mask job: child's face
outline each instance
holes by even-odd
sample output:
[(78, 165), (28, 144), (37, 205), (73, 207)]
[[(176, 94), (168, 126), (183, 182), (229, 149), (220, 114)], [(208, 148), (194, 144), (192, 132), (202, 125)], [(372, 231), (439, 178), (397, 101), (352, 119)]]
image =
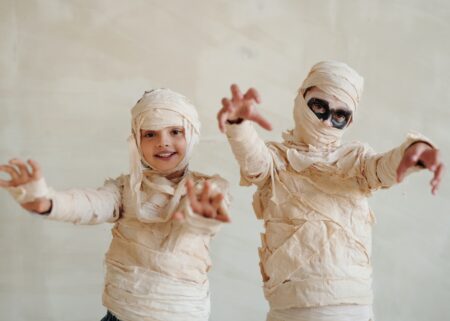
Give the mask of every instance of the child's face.
[(176, 168), (177, 165), (182, 161), (185, 156), (187, 143), (185, 137), (184, 128), (175, 126), (173, 127), (166, 127), (160, 130), (141, 130), (141, 150), (144, 158), (153, 169), (159, 171), (169, 171)]
[(310, 109), (315, 115), (329, 127), (333, 127), (338, 129), (342, 129), (346, 127), (351, 123), (352, 117), (352, 112), (350, 108), (343, 102), (336, 97), (327, 93), (317, 87), (313, 87), (308, 90), (305, 96), (305, 100), (307, 104)]

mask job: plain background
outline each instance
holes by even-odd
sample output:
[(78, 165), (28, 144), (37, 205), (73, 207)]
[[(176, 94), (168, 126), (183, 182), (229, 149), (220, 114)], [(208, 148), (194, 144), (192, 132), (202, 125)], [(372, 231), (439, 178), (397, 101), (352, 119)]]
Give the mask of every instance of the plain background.
[[(168, 87), (189, 97), (197, 105), (203, 126), (201, 142), (194, 153), (190, 168), (211, 174), (219, 173), (231, 182), (233, 222), (222, 230), (212, 243), (213, 270), (210, 274), (212, 294), (212, 321), (264, 321), (268, 307), (263, 297), (257, 255), (262, 224), (256, 220), (251, 207), (252, 188), (238, 187), (239, 171), (225, 138), (217, 129), (216, 116), (222, 96), (229, 95), (229, 86), (233, 81), (245, 88), (252, 86), (260, 90), (263, 100), (260, 109), (274, 124), (273, 132), (259, 131), (265, 139), (280, 140), (282, 131), (293, 126), (292, 107), (296, 91), (312, 65), (324, 59), (343, 60), (365, 76), (365, 92), (355, 120), (345, 138), (367, 142), (380, 153), (400, 144), (409, 130), (421, 131), (441, 149), (444, 161), (450, 166), (450, 40), (450, 2), (434, 0), (360, 1), (270, 1), (266, 0), (218, 1), (126, 1), (0, 0), (0, 163), (14, 157), (32, 157), (41, 163), (48, 183), (56, 189), (101, 186), (106, 177), (115, 177), (128, 171), (127, 137), (130, 129), (129, 110), (146, 89)], [(104, 254), (110, 241), (110, 225), (82, 226), (48, 221), (24, 212), (5, 191), (0, 191), (0, 320), (72, 321), (100, 320), (106, 311), (101, 304)], [(450, 186), (445, 176), (438, 196), (431, 196), (429, 185), (430, 173), (423, 172), (407, 178), (403, 184), (376, 193), (370, 201), (377, 218), (374, 234), (374, 281), (376, 318), (383, 321), (450, 320)]]

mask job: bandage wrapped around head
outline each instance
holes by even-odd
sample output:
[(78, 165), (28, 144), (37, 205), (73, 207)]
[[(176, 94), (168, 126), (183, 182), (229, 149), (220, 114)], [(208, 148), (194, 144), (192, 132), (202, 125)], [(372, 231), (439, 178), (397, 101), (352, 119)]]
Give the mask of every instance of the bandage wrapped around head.
[[(162, 88), (146, 92), (131, 110), (132, 118), (132, 133), (128, 139), (130, 158), (130, 188), (132, 197), (139, 208), (140, 206), (140, 193), (142, 184), (145, 179), (144, 174), (156, 174), (152, 176), (166, 176), (170, 174), (187, 168), (195, 144), (199, 141), (200, 127), (197, 111), (193, 105), (187, 98), (182, 95), (167, 89)], [(153, 169), (144, 158), (140, 147), (141, 141), (141, 130), (160, 130), (166, 127), (171, 127), (176, 126), (183, 127), (186, 141), (186, 152), (184, 157), (176, 167), (168, 171), (163, 172)]]
[(303, 143), (318, 147), (334, 147), (339, 145), (344, 130), (327, 126), (324, 122), (317, 118), (307, 105), (304, 97), (308, 88), (316, 87), (328, 94), (334, 96), (345, 104), (351, 109), (354, 114), (359, 103), (363, 89), (363, 78), (354, 70), (344, 63), (333, 61), (325, 61), (317, 63), (313, 66), (300, 88), (297, 96), (295, 100), (294, 112), (295, 128), (293, 132), (293, 138), (295, 142)]

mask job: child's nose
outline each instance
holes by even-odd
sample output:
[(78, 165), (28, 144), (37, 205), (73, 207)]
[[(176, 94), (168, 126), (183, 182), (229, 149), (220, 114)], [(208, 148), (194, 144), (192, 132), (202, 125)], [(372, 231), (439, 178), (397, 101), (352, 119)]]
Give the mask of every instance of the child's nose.
[(159, 146), (166, 147), (164, 146), (169, 146), (169, 139), (168, 135), (162, 134), (161, 136), (160, 134), (159, 145)]
[(331, 127), (333, 127), (333, 124), (331, 122), (331, 117), (329, 117), (329, 118), (323, 121), (324, 122), (326, 126)]

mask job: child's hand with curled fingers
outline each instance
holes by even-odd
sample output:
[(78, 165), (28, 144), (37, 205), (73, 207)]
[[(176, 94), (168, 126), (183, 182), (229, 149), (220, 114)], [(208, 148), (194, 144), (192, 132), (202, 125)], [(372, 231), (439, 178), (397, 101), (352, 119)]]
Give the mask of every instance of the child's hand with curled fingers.
[[(43, 178), (40, 166), (36, 161), (30, 159), (26, 163), (19, 159), (15, 158), (10, 160), (8, 164), (0, 165), (0, 171), (9, 174), (10, 180), (0, 180), (0, 187), (12, 189), (32, 184), (38, 182)], [(42, 214), (47, 213), (51, 210), (52, 204), (51, 200), (45, 197), (39, 197), (27, 202), (20, 202), (21, 206), (28, 211)]]
[(222, 107), (219, 111), (217, 117), (220, 131), (225, 133), (225, 125), (227, 121), (234, 123), (238, 123), (244, 120), (247, 120), (255, 122), (266, 130), (271, 130), (272, 126), (270, 122), (263, 117), (256, 108), (256, 104), (260, 104), (261, 100), (260, 96), (257, 90), (253, 88), (248, 89), (244, 95), (235, 83), (231, 87), (232, 98), (222, 98)]
[[(194, 213), (203, 217), (208, 218), (214, 219), (223, 222), (230, 222), (230, 218), (227, 214), (223, 212), (221, 205), (224, 196), (220, 193), (213, 194), (210, 182), (206, 181), (204, 183), (203, 188), (198, 194), (196, 191), (192, 180), (188, 180), (186, 184), (187, 192), (187, 196), (191, 207)], [(184, 214), (179, 211), (173, 214), (173, 218), (179, 220), (184, 219)]]
[(408, 169), (415, 166), (419, 166), (427, 169), (433, 173), (433, 177), (430, 182), (432, 194), (436, 194), (444, 172), (445, 167), (441, 159), (439, 150), (432, 147), (428, 144), (421, 141), (414, 143), (407, 148), (401, 161), (397, 169), (397, 181), (401, 182), (404, 178)]

